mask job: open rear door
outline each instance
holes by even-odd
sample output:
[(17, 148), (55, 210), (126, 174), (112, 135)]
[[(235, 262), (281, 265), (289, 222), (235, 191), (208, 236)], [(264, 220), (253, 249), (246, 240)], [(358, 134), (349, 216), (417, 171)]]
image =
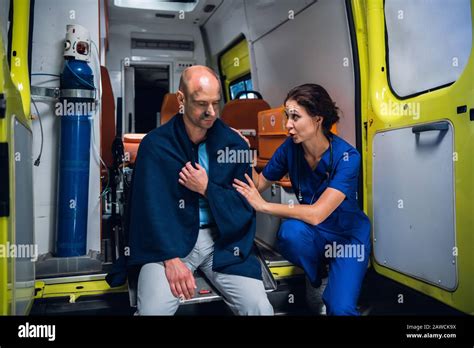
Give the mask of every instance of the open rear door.
[(474, 0), (445, 1), (441, 0), (374, 0), (366, 2), (369, 73), (367, 133), (367, 209), (373, 224), (373, 245), (374, 267), (377, 272), (437, 299), (464, 312), (474, 314), (474, 254), (471, 249), (474, 243), (472, 204), (474, 200), (474, 157), (474, 57), (472, 53)]
[[(0, 32), (0, 315), (25, 315), (29, 312), (33, 302), (34, 293), (35, 265), (37, 254), (37, 248), (34, 239), (33, 182), (33, 137), (30, 113), (30, 96), (28, 58), (30, 1), (13, 1), (12, 6), (12, 23), (10, 24), (11, 38), (10, 53), (6, 49), (7, 45), (3, 40), (4, 35)], [(3, 31), (6, 25), (0, 22), (0, 31)]]

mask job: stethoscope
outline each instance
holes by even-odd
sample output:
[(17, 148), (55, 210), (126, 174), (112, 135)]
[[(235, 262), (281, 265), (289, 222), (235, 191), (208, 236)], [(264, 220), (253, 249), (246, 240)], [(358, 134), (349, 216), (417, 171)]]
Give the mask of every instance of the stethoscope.
[[(330, 152), (330, 157), (329, 164), (328, 168), (326, 172), (326, 177), (322, 184), (327, 183), (328, 186), (333, 175), (333, 155), (332, 136), (328, 136)], [(300, 204), (301, 202), (302, 204), (303, 198), (301, 188), (300, 172), (301, 172), (300, 168), (301, 164), (301, 151), (300, 147), (297, 148), (298, 164), (298, 175), (297, 173), (298, 181), (298, 193), (297, 198)], [(317, 192), (315, 192), (312, 197), (310, 204), (311, 205)]]

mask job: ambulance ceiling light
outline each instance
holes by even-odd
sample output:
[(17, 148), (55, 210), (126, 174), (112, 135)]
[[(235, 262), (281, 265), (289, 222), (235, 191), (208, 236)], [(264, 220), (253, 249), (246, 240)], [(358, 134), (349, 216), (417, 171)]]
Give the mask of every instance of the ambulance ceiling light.
[(188, 12), (192, 12), (198, 4), (199, 0), (114, 0), (114, 5), (118, 7), (149, 10), (177, 12), (181, 11)]

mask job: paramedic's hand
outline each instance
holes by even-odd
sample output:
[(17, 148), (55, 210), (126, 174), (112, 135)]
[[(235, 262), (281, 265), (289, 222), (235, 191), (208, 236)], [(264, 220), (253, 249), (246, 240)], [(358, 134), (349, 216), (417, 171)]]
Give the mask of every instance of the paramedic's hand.
[(165, 261), (164, 260), (165, 270), (165, 274), (169, 283), (172, 294), (176, 297), (182, 299), (183, 297), (186, 299), (191, 299), (194, 295), (195, 290), (196, 286), (195, 280), (191, 271), (179, 258), (175, 258)]
[(265, 207), (266, 202), (260, 194), (251, 178), (246, 174), (245, 175), (246, 180), (247, 178), (248, 184), (239, 180), (235, 178), (234, 181), (233, 186), (241, 195), (245, 197), (249, 204), (257, 211), (263, 211), (264, 205)]
[[(258, 162), (257, 155), (257, 151), (253, 150), (252, 149), (253, 156), (252, 163), (251, 168), (252, 166), (252, 177), (254, 178), (258, 178), (259, 174), (256, 172), (255, 168)], [(243, 135), (242, 134), (240, 131), (234, 128), (230, 127), (230, 128), (238, 134), (247, 144), (250, 150), (250, 142), (248, 138)], [(257, 181), (258, 184), (258, 179), (256, 179)]]
[(181, 184), (190, 190), (198, 193), (206, 197), (206, 192), (208, 184), (208, 177), (206, 172), (204, 168), (197, 163), (195, 169), (189, 161), (182, 169), (179, 175), (179, 183)]
[(230, 127), (233, 131), (234, 131), (246, 142), (250, 149), (250, 143), (248, 139), (248, 138), (243, 135), (242, 134), (240, 131), (234, 128)]

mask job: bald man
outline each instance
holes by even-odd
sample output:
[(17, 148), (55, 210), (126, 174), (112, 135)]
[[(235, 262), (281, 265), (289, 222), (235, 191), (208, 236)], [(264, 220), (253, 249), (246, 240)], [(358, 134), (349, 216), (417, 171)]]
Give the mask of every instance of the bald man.
[(256, 256), (253, 243), (255, 235), (255, 213), (251, 206), (233, 189), (232, 184), (234, 176), (244, 179), (244, 173), (251, 174), (250, 163), (226, 163), (218, 160), (218, 152), (226, 148), (230, 151), (249, 150), (245, 141), (219, 119), (219, 106), (221, 99), (221, 89), (218, 77), (214, 71), (204, 66), (194, 66), (183, 71), (177, 96), (182, 113), (176, 115), (167, 123), (151, 132), (143, 139), (138, 152), (133, 182), (130, 224), (131, 254), (129, 263), (142, 265), (139, 275), (137, 306), (139, 315), (173, 315), (184, 299), (190, 299), (196, 296), (196, 282), (193, 275), (195, 270), (200, 269), (220, 293), (233, 312), (238, 315), (273, 315), (273, 308), (269, 302), (263, 285), (260, 264)]

